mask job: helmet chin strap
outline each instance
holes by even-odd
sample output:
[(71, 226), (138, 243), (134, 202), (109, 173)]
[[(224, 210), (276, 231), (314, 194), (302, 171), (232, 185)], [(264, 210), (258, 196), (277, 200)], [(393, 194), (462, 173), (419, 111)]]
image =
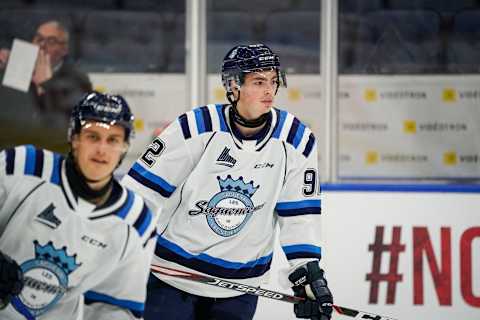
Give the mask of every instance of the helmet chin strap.
[(239, 95), (237, 100), (232, 99), (233, 93), (227, 93), (227, 98), (230, 102), (232, 105), (232, 118), (234, 122), (244, 127), (251, 128), (257, 128), (265, 124), (268, 119), (269, 112), (263, 114), (257, 118), (252, 120), (248, 119), (247, 119), (240, 114), (237, 109), (237, 104), (240, 99), (240, 92), (239, 90)]

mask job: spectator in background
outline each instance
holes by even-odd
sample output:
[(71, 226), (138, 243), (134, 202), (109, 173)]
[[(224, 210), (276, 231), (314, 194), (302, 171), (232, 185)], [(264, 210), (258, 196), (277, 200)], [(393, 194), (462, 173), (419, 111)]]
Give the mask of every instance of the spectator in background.
[[(57, 134), (56, 132), (65, 132), (68, 122), (68, 117), (71, 111), (71, 107), (84, 93), (92, 90), (92, 85), (87, 75), (75, 68), (73, 64), (67, 61), (69, 50), (69, 33), (65, 26), (58, 21), (52, 20), (39, 25), (31, 42), (39, 46), (39, 51), (35, 68), (32, 77), (32, 83), (28, 94), (5, 87), (0, 88), (0, 97), (2, 101), (2, 111), (0, 115), (0, 124), (8, 122), (18, 124), (17, 130), (26, 130), (22, 123), (32, 129), (30, 133), (18, 132), (5, 132), (1, 130), (1, 134), (10, 136), (9, 141), (3, 141), (0, 137), (0, 148), (21, 143), (33, 143), (39, 146), (61, 152), (66, 150), (67, 142), (64, 134)], [(9, 49), (0, 49), (0, 69), (5, 69), (10, 53)], [(42, 131), (41, 127), (51, 129), (59, 127), (55, 132), (50, 130)], [(10, 126), (9, 130), (16, 130)]]

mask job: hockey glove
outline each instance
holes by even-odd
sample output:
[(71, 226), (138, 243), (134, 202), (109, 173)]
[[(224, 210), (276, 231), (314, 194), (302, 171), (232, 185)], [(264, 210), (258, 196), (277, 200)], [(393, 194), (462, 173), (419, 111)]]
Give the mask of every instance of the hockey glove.
[(9, 304), (12, 297), (16, 295), (20, 294), (23, 288), (23, 274), (20, 268), (16, 262), (7, 255), (0, 252), (0, 310), (4, 308)]
[(327, 285), (327, 280), (323, 277), (324, 271), (319, 266), (318, 261), (312, 261), (300, 267), (290, 274), (288, 278), (294, 284), (293, 289), (295, 295), (307, 299), (294, 305), (294, 311), (297, 318), (309, 318), (313, 320), (327, 320), (331, 319), (333, 299), (332, 295)]

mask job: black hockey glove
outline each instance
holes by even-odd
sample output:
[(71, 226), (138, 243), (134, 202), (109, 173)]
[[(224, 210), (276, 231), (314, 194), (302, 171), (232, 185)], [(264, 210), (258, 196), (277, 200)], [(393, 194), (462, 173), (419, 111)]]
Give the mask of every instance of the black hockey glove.
[(288, 276), (289, 280), (294, 284), (293, 289), (295, 296), (299, 296), (304, 298), (307, 300), (294, 304), (294, 311), (297, 318), (309, 318), (313, 320), (327, 320), (331, 319), (333, 299), (332, 295), (327, 285), (327, 280), (323, 277), (324, 272), (316, 261), (311, 261), (297, 269)]
[(5, 308), (9, 303), (12, 297), (19, 294), (23, 288), (23, 274), (20, 268), (16, 262), (7, 255), (0, 252), (0, 309)]

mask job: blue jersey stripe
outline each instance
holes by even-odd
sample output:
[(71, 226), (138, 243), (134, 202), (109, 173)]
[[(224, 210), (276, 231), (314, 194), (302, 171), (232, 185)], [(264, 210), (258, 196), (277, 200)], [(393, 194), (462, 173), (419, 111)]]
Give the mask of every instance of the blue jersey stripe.
[(5, 150), (6, 156), (6, 174), (10, 175), (14, 173), (15, 161), (15, 149), (11, 148), (13, 149), (7, 149)]
[(132, 207), (133, 205), (134, 199), (134, 195), (132, 191), (128, 190), (127, 191), (127, 198), (125, 202), (122, 206), (117, 212), (117, 216), (121, 217), (122, 219), (126, 219), (125, 218)]
[(218, 258), (213, 257), (203, 253), (195, 255), (189, 253), (179, 246), (158, 235), (156, 250), (156, 255), (163, 259), (177, 263), (200, 272), (224, 278), (233, 279), (243, 279), (261, 276), (270, 269), (272, 258), (272, 254), (260, 258), (255, 260), (244, 263), (236, 262), (232, 262)]
[(35, 165), (33, 175), (38, 176), (36, 177), (41, 177), (42, 175), (44, 163), (44, 151), (40, 149), (35, 149)]
[(178, 118), (181, 126), (184, 138), (187, 139), (191, 138), (191, 134), (188, 122), (188, 118), (186, 114), (183, 114)]
[(277, 122), (276, 127), (272, 136), (275, 138), (279, 138), (280, 134), (282, 130), (287, 116), (287, 112), (282, 110), (281, 110), (277, 112)]
[(199, 134), (201, 134), (205, 132), (206, 131), (205, 126), (205, 124), (203, 114), (200, 108), (197, 108), (193, 110), (195, 117), (197, 128), (198, 135)]
[(321, 200), (304, 200), (302, 201), (277, 203), (276, 207), (277, 215), (284, 217), (295, 216), (309, 214), (321, 214)]
[(148, 187), (166, 197), (170, 197), (175, 190), (177, 188), (173, 186), (160, 177), (148, 171), (136, 162), (127, 174), (136, 180), (143, 185)]
[(27, 145), (25, 146), (26, 150), (25, 164), (24, 173), (24, 174), (28, 175), (32, 175), (34, 174), (35, 162), (35, 148), (31, 145)]
[(300, 245), (296, 245), (282, 246), (283, 251), (284, 251), (287, 258), (289, 260), (301, 258), (316, 258), (321, 259), (321, 247), (316, 246), (308, 244), (302, 244)]
[(128, 300), (122, 299), (118, 299), (114, 297), (93, 291), (88, 291), (84, 294), (85, 302), (87, 305), (98, 302), (104, 303), (121, 307), (122, 308), (130, 310), (134, 315), (137, 319), (143, 317), (144, 310), (145, 306), (144, 303)]
[(144, 204), (142, 211), (140, 215), (134, 224), (135, 229), (139, 232), (140, 236), (143, 236), (148, 226), (152, 220), (152, 214), (148, 207)]
[(55, 184), (58, 185), (60, 184), (61, 166), (61, 162), (62, 158), (59, 154), (55, 153), (53, 153), (53, 163), (52, 174), (50, 180), (50, 182)]
[(317, 199), (313, 200), (307, 200), (288, 202), (281, 202), (277, 203), (276, 208), (277, 209), (285, 210), (292, 209), (296, 209), (310, 207), (315, 207), (320, 208), (321, 206), (321, 201), (320, 199)]
[(200, 108), (201, 109), (204, 121), (204, 125), (206, 133), (207, 132), (211, 132), (212, 130), (212, 122), (210, 114), (208, 107), (205, 106)]
[(306, 157), (308, 157), (313, 149), (314, 144), (315, 142), (315, 138), (313, 134), (314, 133), (310, 133), (308, 141), (303, 152), (303, 155)]
[(216, 108), (219, 120), (220, 126), (220, 130), (224, 132), (226, 132), (228, 131), (225, 118), (224, 115), (223, 109), (223, 105), (221, 104), (216, 104)]
[(294, 138), (297, 132), (300, 122), (296, 117), (295, 117), (291, 125), (287, 138), (286, 142), (292, 145), (293, 145)]
[(306, 127), (303, 123), (300, 122), (297, 130), (295, 135), (293, 139), (293, 145), (296, 149), (297, 148), (301, 141), (303, 137)]

